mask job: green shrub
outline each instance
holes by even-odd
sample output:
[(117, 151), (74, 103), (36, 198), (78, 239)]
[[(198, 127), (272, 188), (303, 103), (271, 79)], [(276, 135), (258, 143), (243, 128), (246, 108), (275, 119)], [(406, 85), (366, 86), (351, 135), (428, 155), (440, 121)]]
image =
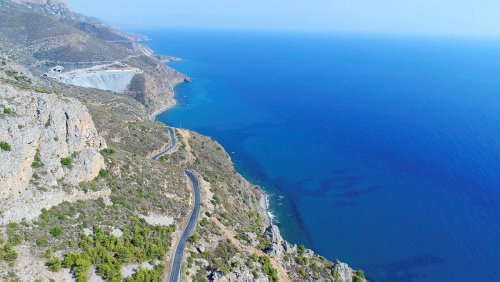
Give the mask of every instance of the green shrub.
[(302, 256), (299, 256), (295, 258), (296, 262), (301, 265), (306, 265), (308, 264), (308, 260), (307, 258)]
[(301, 276), (305, 277), (307, 276), (307, 272), (304, 268), (300, 268), (299, 267), (298, 272)]
[(11, 145), (9, 143), (2, 141), (0, 141), (0, 150), (7, 151), (11, 151)]
[(85, 282), (87, 279), (86, 274), (92, 265), (92, 262), (89, 255), (84, 253), (80, 254), (72, 253), (68, 253), (65, 257), (62, 263), (62, 265), (66, 268), (71, 268), (74, 272), (75, 277), (77, 282)]
[(365, 275), (363, 270), (356, 270), (353, 275), (353, 282), (363, 282), (367, 279), (365, 279)]
[(62, 158), (60, 162), (62, 163), (60, 164), (69, 168), (72, 168), (72, 164), (73, 160), (72, 157), (65, 157), (67, 158)]
[(37, 151), (34, 157), (34, 161), (32, 163), (32, 167), (35, 168), (40, 168), (42, 165), (39, 151), (37, 149)]
[(364, 282), (364, 279), (356, 275), (353, 275), (353, 277), (352, 281), (355, 282)]
[(54, 258), (49, 259), (47, 263), (45, 264), (47, 265), (49, 270), (53, 272), (58, 272), (61, 268), (61, 260), (58, 258), (54, 257)]
[(51, 248), (47, 248), (44, 252), (43, 257), (47, 259), (48, 260), (52, 258), (53, 253), (53, 249)]
[(158, 266), (153, 269), (149, 269), (139, 268), (133, 275), (126, 278), (125, 281), (128, 282), (132, 282), (153, 281), (162, 281), (162, 275), (164, 268), (161, 264), (160, 266)]
[(218, 245), (214, 251), (209, 254), (210, 258), (210, 268), (217, 269), (222, 272), (226, 274), (230, 272), (231, 267), (230, 262), (233, 257), (237, 254), (238, 250), (230, 241), (221, 241)]
[(263, 251), (264, 251), (271, 245), (271, 241), (268, 239), (261, 236), (260, 235), (258, 239), (259, 243), (258, 248)]
[(278, 281), (278, 275), (277, 271), (272, 265), (269, 257), (267, 256), (262, 256), (260, 257), (259, 258), (259, 262), (262, 266), (262, 272), (267, 275), (270, 281)]
[(106, 177), (110, 174), (109, 173), (106, 169), (101, 169), (99, 172), (99, 176), (102, 177)]
[(298, 252), (300, 255), (304, 254), (306, 249), (304, 245), (300, 245), (298, 248)]
[(355, 272), (355, 276), (356, 275), (360, 277), (365, 278), (365, 275), (363, 270), (356, 270)]
[(17, 234), (9, 234), (9, 237), (7, 241), (11, 246), (15, 246), (20, 244), (22, 241), (23, 240), (21, 236)]
[(116, 149), (109, 147), (111, 148), (106, 148), (101, 151), (101, 154), (104, 155), (111, 155), (115, 153), (116, 151)]
[(41, 246), (46, 245), (48, 242), (48, 238), (45, 236), (41, 236), (43, 237), (38, 238), (35, 243), (37, 244), (35, 245)]
[(339, 272), (336, 270), (332, 270), (332, 274), (334, 278), (334, 282), (340, 282), (341, 280), (341, 278)]
[(47, 209), (46, 208), (42, 208), (41, 210), (41, 214), (40, 216), (43, 221), (48, 222), (50, 218), (50, 215)]
[(50, 92), (47, 88), (41, 87), (39, 87), (35, 89), (36, 92), (41, 93), (49, 94)]
[(11, 248), (13, 247), (7, 244), (3, 248), (3, 259), (8, 262), (11, 262), (16, 260), (18, 255), (16, 251)]
[(61, 227), (57, 226), (53, 228), (50, 231), (50, 232), (54, 237), (58, 237), (62, 235), (63, 232)]
[(9, 77), (13, 78), (17, 80), (19, 80), (18, 72), (10, 70), (5, 70), (4, 73)]
[(3, 113), (6, 114), (12, 114), (13, 112), (14, 111), (8, 108), (4, 108)]
[(193, 235), (188, 238), (188, 242), (192, 243), (193, 244), (200, 240), (201, 238), (201, 237), (196, 231)]

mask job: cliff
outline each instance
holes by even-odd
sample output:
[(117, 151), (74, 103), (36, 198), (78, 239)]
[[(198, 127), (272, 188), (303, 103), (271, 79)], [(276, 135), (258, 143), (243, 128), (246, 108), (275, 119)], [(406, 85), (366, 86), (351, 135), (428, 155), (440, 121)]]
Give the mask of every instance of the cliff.
[[(58, 186), (58, 181), (74, 184), (93, 179), (104, 166), (103, 157), (98, 152), (107, 146), (104, 139), (99, 136), (90, 115), (84, 106), (78, 101), (74, 99), (64, 98), (49, 94), (20, 90), (4, 83), (0, 88), (0, 136), (1, 141), (10, 145), (10, 150), (1, 150), (0, 167), (0, 189), (4, 198), (21, 194), (34, 178), (40, 184), (50, 186)], [(63, 164), (64, 159), (68, 160), (67, 165)], [(5, 70), (5, 72), (16, 72), (11, 70)]]

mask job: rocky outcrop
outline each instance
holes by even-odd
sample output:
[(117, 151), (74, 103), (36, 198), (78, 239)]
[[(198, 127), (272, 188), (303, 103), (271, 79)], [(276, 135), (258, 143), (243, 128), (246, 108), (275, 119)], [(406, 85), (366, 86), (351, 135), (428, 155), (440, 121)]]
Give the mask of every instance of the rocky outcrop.
[(341, 262), (337, 262), (334, 267), (334, 277), (336, 281), (348, 282), (352, 282), (353, 272), (351, 268), (345, 263)]
[(286, 248), (287, 242), (283, 240), (283, 239), (280, 232), (278, 227), (275, 225), (271, 225), (267, 227), (263, 235), (270, 241), (270, 245), (264, 251), (272, 256), (279, 258), (282, 258)]
[(0, 187), (1, 197), (5, 198), (21, 194), (31, 181), (40, 186), (55, 186), (60, 182), (75, 184), (95, 178), (104, 166), (104, 161), (99, 151), (107, 146), (104, 139), (100, 137), (95, 128), (91, 117), (86, 108), (77, 100), (59, 97), (53, 94), (47, 94), (18, 90), (8, 85), (0, 85), (0, 137), (0, 141), (8, 143), (12, 147), (8, 150), (0, 150)]

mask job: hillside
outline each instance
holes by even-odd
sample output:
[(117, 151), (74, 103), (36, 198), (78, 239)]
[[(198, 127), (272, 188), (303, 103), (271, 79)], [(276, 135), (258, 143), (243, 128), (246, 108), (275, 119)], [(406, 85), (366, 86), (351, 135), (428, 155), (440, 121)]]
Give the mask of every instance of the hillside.
[(168, 107), (174, 104), (173, 86), (188, 78), (165, 65), (160, 57), (155, 56), (149, 48), (139, 43), (135, 36), (124, 34), (97, 21), (64, 9), (65, 6), (56, 5), (56, 12), (51, 0), (45, 5), (39, 5), (30, 3), (39, 1), (22, 1), (30, 4), (20, 4), (5, 0), (0, 0), (0, 52), (6, 56), (26, 66), (35, 75), (39, 77), (49, 75), (51, 70), (55, 67), (61, 68), (65, 71), (74, 71), (99, 66), (106, 66), (118, 63), (119, 69), (124, 66), (141, 69), (143, 72), (129, 78), (129, 87), (123, 92), (142, 103), (151, 111)]
[[(68, 11), (63, 1), (14, 1), (0, 0), (0, 187), (2, 192), (0, 230), (0, 275), (4, 281), (83, 281), (99, 279), (110, 281), (160, 281), (169, 270), (173, 252), (191, 208), (192, 191), (183, 170), (188, 168), (196, 172), (202, 191), (202, 207), (195, 233), (190, 238), (183, 265), (183, 280), (204, 281), (257, 281), (294, 280), (365, 281), (362, 271), (355, 272), (344, 263), (331, 262), (302, 246), (294, 246), (285, 241), (267, 216), (261, 189), (250, 183), (237, 173), (228, 154), (216, 141), (191, 131), (175, 129), (177, 144), (174, 151), (155, 161), (149, 160), (153, 154), (167, 147), (170, 140), (165, 126), (150, 119), (152, 114), (174, 104), (173, 86), (185, 80), (185, 76), (167, 67), (162, 60), (133, 37), (114, 30), (97, 21)], [(108, 64), (139, 69), (123, 93), (64, 84), (48, 75), (46, 71), (62, 65), (65, 70), (76, 70)]]

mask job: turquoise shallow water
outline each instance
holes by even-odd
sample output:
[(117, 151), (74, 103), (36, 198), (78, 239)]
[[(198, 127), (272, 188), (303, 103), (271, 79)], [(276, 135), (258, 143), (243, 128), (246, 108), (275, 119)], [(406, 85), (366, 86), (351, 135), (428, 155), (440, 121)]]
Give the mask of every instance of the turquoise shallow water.
[(295, 243), (303, 243), (330, 259), (338, 258), (366, 271), (371, 281), (495, 281), (500, 275), (500, 41), (471, 39), (398, 38), (358, 36), (186, 31), (140, 31), (152, 37), (150, 44), (157, 53), (183, 57), (185, 61), (171, 65), (192, 77), (194, 81), (176, 87), (180, 105), (158, 117), (162, 122), (199, 131), (220, 141), (230, 153), (238, 168), (245, 176), (262, 185), (271, 196), (271, 206), (285, 238)]

